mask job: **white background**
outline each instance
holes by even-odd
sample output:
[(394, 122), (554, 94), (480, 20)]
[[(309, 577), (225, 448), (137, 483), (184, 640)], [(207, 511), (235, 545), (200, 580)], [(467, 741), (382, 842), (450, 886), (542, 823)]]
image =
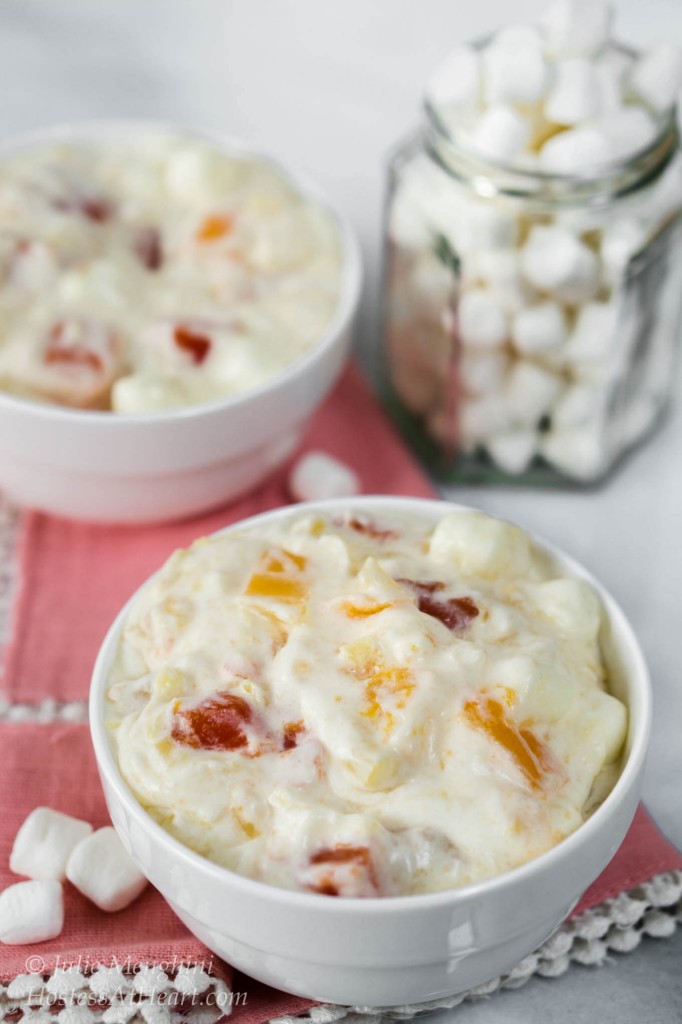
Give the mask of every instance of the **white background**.
[[(190, 125), (218, 128), (276, 154), (313, 175), (354, 222), (366, 254), (367, 282), (359, 332), (363, 358), (370, 367), (375, 359), (381, 210), (386, 153), (417, 122), (421, 90), (430, 70), (452, 45), (506, 22), (536, 18), (542, 7), (532, 0), (294, 0), (5, 0), (0, 5), (0, 132), (7, 134), (56, 122), (103, 116), (139, 116), (177, 119)], [(604, 488), (591, 492), (456, 488), (451, 497), (506, 516), (556, 542), (587, 564), (617, 596), (635, 625), (651, 666), (655, 693), (654, 729), (644, 799), (670, 838), (682, 843), (682, 420), (678, 408), (652, 442), (634, 455)], [(648, 941), (634, 953), (599, 971), (574, 968), (561, 980), (532, 982), (524, 989), (446, 1015), (465, 1024), (576, 1021), (598, 1014), (604, 1022), (659, 1024), (682, 1021), (682, 935), (663, 942)], [(640, 45), (665, 36), (682, 40), (681, 0), (623, 0), (617, 11), (620, 37)]]

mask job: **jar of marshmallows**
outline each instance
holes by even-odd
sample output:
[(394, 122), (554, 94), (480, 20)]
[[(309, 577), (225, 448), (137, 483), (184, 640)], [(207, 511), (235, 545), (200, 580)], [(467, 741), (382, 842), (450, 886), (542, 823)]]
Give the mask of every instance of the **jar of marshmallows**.
[(538, 26), (511, 26), (482, 41), (458, 47), (435, 72), (427, 88), (424, 125), (392, 155), (386, 218), (386, 259), (384, 281), (384, 348), (388, 402), (404, 432), (437, 475), (458, 480), (592, 483), (602, 479), (625, 452), (651, 432), (660, 419), (669, 396), (682, 310), (682, 170), (675, 102), (682, 80), (682, 50), (667, 42), (639, 54), (613, 39), (611, 8), (599, 0), (556, 0)]

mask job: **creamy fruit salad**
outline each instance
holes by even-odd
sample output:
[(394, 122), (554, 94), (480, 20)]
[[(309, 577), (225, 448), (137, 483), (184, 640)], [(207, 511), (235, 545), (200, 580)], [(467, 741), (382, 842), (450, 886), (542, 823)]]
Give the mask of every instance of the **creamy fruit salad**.
[(0, 389), (22, 397), (80, 408), (111, 410), (118, 413), (150, 413), (239, 394), (267, 382), (318, 341), (334, 314), (340, 292), (341, 250), (338, 230), (332, 216), (265, 160), (228, 152), (192, 136), (161, 134), (144, 139), (40, 144), (19, 151), (0, 162)]
[(601, 602), (587, 583), (562, 576), (521, 530), (480, 513), (453, 512), (438, 522), (381, 511), (378, 515), (301, 513), (199, 541), (175, 555), (135, 599), (124, 624), (106, 691), (106, 719), (120, 771), (141, 805), (173, 836), (217, 864), (275, 886), (335, 896), (368, 897), (423, 893), (459, 887), (509, 870), (550, 849), (582, 823), (615, 783), (627, 724), (627, 710), (608, 690), (608, 677), (600, 651)]

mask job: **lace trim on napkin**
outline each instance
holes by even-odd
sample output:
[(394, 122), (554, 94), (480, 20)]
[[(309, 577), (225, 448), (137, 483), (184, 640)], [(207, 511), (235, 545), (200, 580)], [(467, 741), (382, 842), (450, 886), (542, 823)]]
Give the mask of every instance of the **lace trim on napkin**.
[[(52, 975), (22, 974), (0, 988), (0, 1022), (35, 1024), (146, 1024), (213, 1024), (240, 1004), (240, 993), (232, 996), (225, 983), (198, 968), (182, 967), (170, 975), (158, 967), (142, 967), (132, 973), (106, 966), (87, 976), (78, 967), (56, 970)], [(659, 875), (642, 885), (579, 915), (562, 925), (538, 950), (524, 958), (512, 971), (468, 992), (434, 1002), (385, 1008), (391, 1018), (407, 1020), (429, 1011), (453, 1008), (462, 1002), (487, 996), (498, 990), (519, 988), (536, 974), (550, 979), (566, 972), (572, 963), (601, 967), (611, 952), (626, 953), (636, 948), (644, 936), (659, 938), (671, 936), (682, 919), (682, 870)], [(379, 1024), (383, 1017), (374, 1008), (318, 1005), (298, 1017), (278, 1017), (270, 1024), (330, 1024), (334, 1022)]]
[[(180, 968), (170, 975), (157, 966), (143, 966), (129, 974), (116, 967), (105, 967), (86, 975), (78, 968), (59, 969), (50, 975), (22, 974), (0, 988), (0, 1024), (54, 1024), (183, 1024), (214, 1024), (239, 1004), (238, 994), (233, 998), (223, 981), (204, 972), (200, 967)], [(536, 974), (546, 978), (559, 977), (573, 964), (603, 966), (611, 952), (629, 953), (639, 945), (644, 935), (659, 939), (671, 936), (682, 921), (682, 870), (655, 876), (646, 883), (586, 911), (563, 924), (538, 950), (524, 958), (512, 971), (466, 993), (427, 1003), (386, 1008), (394, 1019), (410, 1019), (428, 1011), (453, 1008), (464, 1001), (484, 997), (500, 989), (519, 988)], [(5, 642), (16, 584), (16, 546), (19, 516), (0, 496), (0, 649)], [(36, 705), (10, 704), (0, 698), (0, 720), (19, 722), (80, 722), (87, 719), (86, 701), (61, 703), (48, 699)], [(299, 1017), (279, 1017), (271, 1024), (331, 1024), (338, 1021), (353, 1024), (355, 1018), (365, 1024), (378, 1023), (382, 1016), (373, 1008), (318, 1005)]]

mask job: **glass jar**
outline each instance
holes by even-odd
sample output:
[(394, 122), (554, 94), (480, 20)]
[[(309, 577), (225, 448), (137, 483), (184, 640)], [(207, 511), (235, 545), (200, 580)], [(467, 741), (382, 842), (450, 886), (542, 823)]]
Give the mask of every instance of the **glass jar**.
[(668, 400), (682, 308), (682, 162), (675, 109), (662, 116), (655, 141), (626, 162), (612, 163), (598, 176), (566, 176), (495, 164), (464, 146), (427, 103), (424, 126), (398, 148), (391, 159), (386, 213), (383, 310), (384, 378), (387, 401), (402, 430), (432, 471), (444, 480), (595, 483), (605, 477), (621, 456), (655, 428)]

